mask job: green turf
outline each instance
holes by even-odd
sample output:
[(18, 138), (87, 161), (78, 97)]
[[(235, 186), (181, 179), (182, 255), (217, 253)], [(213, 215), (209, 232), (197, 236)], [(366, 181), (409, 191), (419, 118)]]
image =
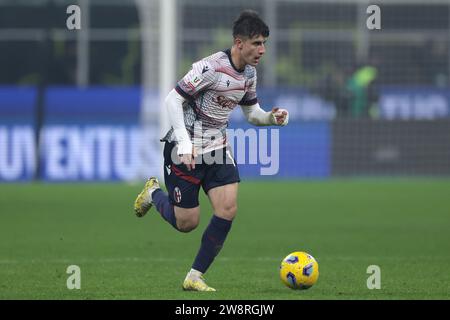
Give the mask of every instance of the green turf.
[[(133, 216), (132, 205), (141, 185), (109, 184), (8, 184), (0, 185), (0, 299), (450, 299), (450, 181), (426, 179), (380, 179), (376, 180), (340, 180), (293, 182), (243, 182), (240, 186), (238, 214), (223, 250), (206, 275), (209, 284), (219, 289), (216, 293), (182, 292), (181, 283), (194, 258), (204, 229), (212, 213), (206, 198), (202, 195), (202, 215), (200, 227), (188, 234), (178, 233), (155, 213), (140, 219)], [(315, 287), (305, 291), (295, 291), (284, 287), (278, 277), (279, 261), (290, 252), (300, 250), (311, 253), (319, 261), (320, 277)], [(66, 269), (70, 264), (81, 267), (81, 290), (68, 290)], [(381, 290), (369, 290), (366, 285), (368, 265), (378, 265), (381, 269)]]

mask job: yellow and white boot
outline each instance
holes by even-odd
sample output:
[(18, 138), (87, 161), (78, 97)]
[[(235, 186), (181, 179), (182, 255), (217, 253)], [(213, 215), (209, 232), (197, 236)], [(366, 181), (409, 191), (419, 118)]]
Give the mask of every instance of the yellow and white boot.
[(212, 292), (217, 290), (211, 287), (210, 287), (206, 284), (201, 272), (197, 271), (198, 270), (191, 269), (191, 270), (187, 275), (184, 281), (182, 286), (183, 290), (190, 291), (204, 291), (202, 292), (208, 291)]
[(139, 195), (137, 197), (134, 204), (134, 210), (137, 217), (142, 217), (149, 211), (153, 204), (152, 201), (151, 195), (156, 189), (160, 188), (160, 186), (158, 180), (154, 177), (150, 177), (147, 181), (143, 189)]

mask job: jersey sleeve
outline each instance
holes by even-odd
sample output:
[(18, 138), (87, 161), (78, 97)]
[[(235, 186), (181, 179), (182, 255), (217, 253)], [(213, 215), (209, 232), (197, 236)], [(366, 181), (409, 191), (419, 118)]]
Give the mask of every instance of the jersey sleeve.
[(177, 84), (175, 90), (182, 96), (186, 99), (190, 100), (194, 99), (196, 95), (200, 92), (205, 90), (212, 86), (216, 81), (216, 74), (214, 69), (211, 63), (205, 60), (201, 60), (193, 64), (191, 69)]
[(257, 80), (256, 71), (254, 71), (254, 73), (253, 77), (249, 79), (250, 85), (249, 83), (249, 88), (240, 102), (239, 105), (244, 106), (254, 105), (258, 102), (257, 97), (256, 88), (256, 84)]

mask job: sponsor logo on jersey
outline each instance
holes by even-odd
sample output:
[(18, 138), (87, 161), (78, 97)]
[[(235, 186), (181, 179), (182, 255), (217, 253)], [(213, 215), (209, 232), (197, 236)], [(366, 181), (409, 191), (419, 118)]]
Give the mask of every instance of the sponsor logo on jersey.
[(234, 108), (237, 104), (237, 102), (233, 100), (229, 99), (228, 99), (224, 96), (218, 96), (217, 98), (213, 98), (213, 101), (218, 104), (223, 108), (234, 109)]

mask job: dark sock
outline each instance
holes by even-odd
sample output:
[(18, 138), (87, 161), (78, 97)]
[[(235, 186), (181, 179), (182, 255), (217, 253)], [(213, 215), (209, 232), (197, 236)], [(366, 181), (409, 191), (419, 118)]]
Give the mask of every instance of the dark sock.
[(201, 246), (193, 264), (192, 268), (201, 272), (205, 273), (221, 249), (229, 231), (231, 227), (232, 221), (226, 220), (213, 215), (211, 220), (203, 235), (201, 242)]
[(155, 206), (157, 210), (163, 218), (165, 220), (171, 224), (174, 228), (178, 230), (176, 223), (176, 219), (174, 210), (174, 206), (169, 202), (169, 198), (167, 194), (160, 189), (156, 189), (152, 194), (152, 201)]

